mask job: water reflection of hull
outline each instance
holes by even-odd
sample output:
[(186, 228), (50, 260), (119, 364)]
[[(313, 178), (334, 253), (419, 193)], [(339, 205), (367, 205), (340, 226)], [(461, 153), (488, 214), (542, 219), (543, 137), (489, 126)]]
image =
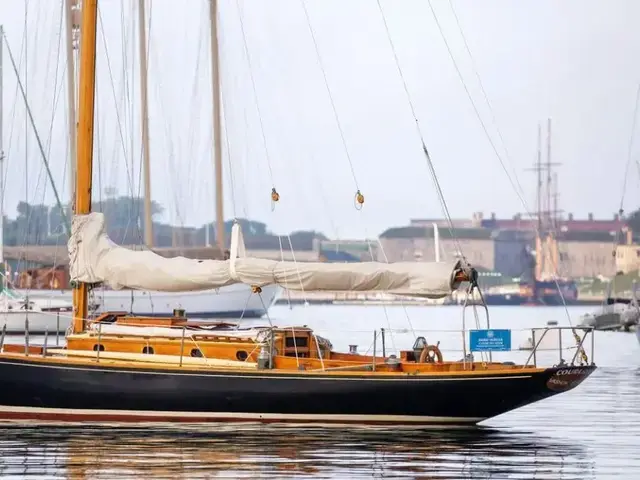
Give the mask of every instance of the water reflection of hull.
[[(595, 366), (540, 369), (510, 373), (472, 372), (424, 376), (399, 375), (370, 376), (359, 374), (330, 375), (319, 373), (312, 375), (266, 371), (235, 373), (184, 369), (179, 372), (158, 368), (140, 368), (109, 365), (108, 361), (101, 365), (85, 366), (41, 361), (35, 357), (29, 360), (3, 358), (0, 362), (0, 385), (11, 386), (0, 391), (0, 418), (7, 420), (110, 422), (196, 423), (230, 421), (273, 423), (284, 422), (334, 424), (473, 424), (575, 387), (595, 370)], [(564, 382), (560, 388), (553, 378)]]
[(318, 475), (324, 478), (416, 477), (425, 478), (488, 478), (512, 476), (537, 477), (537, 472), (552, 478), (563, 478), (563, 473), (569, 473), (572, 478), (588, 478), (594, 463), (581, 446), (571, 442), (563, 443), (536, 435), (479, 428), (461, 430), (411, 431), (398, 434), (386, 429), (357, 430), (328, 430), (320, 428), (260, 427), (228, 428), (218, 424), (215, 429), (191, 428), (154, 429), (146, 428), (59, 428), (49, 429), (22, 427), (0, 428), (0, 449), (3, 453), (3, 473), (7, 473), (6, 465), (15, 465), (15, 472), (22, 476), (61, 477), (81, 479), (108, 478), (246, 478), (298, 478), (309, 475)]

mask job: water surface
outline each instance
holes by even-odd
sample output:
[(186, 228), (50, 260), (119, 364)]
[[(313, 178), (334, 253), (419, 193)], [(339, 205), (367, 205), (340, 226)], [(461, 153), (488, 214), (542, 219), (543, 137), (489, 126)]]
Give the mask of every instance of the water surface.
[[(129, 478), (140, 475), (149, 478), (421, 478), (464, 479), (470, 478), (563, 479), (640, 478), (640, 349), (634, 334), (597, 332), (595, 361), (601, 367), (575, 390), (484, 422), (482, 426), (470, 429), (455, 428), (426, 430), (358, 427), (336, 428), (246, 425), (226, 425), (166, 427), (69, 427), (0, 426), (0, 477), (5, 478)], [(386, 350), (409, 348), (415, 335), (426, 335), (430, 342), (440, 341), (447, 359), (461, 355), (460, 308), (401, 308), (324, 306), (320, 307), (273, 307), (271, 321), (278, 324), (307, 324), (332, 340), (337, 350), (356, 343), (362, 353), (372, 346), (374, 328), (387, 328)], [(514, 346), (531, 334), (525, 328), (552, 320), (569, 324), (563, 309), (498, 307), (491, 309), (491, 326), (513, 328)], [(538, 361), (550, 363), (572, 357), (571, 337), (563, 335), (563, 354), (552, 349), (537, 356)], [(525, 362), (529, 352), (514, 352), (512, 357)], [(574, 323), (584, 308), (571, 308)]]

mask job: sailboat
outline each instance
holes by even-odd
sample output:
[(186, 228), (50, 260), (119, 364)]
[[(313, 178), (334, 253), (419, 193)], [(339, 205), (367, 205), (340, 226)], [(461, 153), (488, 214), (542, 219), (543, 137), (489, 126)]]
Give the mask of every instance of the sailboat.
[[(91, 212), (91, 199), (96, 50), (97, 0), (83, 0), (79, 117), (75, 210), (69, 242), (70, 272), (74, 287), (74, 319), (64, 348), (51, 348), (46, 345), (3, 345), (0, 361), (0, 419), (11, 420), (106, 422), (186, 422), (193, 423), (231, 421), (410, 425), (441, 424), (472, 424), (574, 388), (595, 371), (582, 346), (589, 329), (578, 342), (573, 361), (546, 368), (530, 363), (495, 362), (483, 353), (483, 361), (475, 361), (466, 351), (462, 360), (445, 360), (437, 344), (428, 344), (423, 336), (396, 356), (377, 353), (375, 340), (373, 355), (335, 352), (330, 340), (317, 335), (309, 326), (258, 326), (251, 328), (208, 322), (187, 323), (183, 310), (168, 318), (139, 317), (122, 312), (106, 312), (95, 318), (88, 318), (88, 291), (102, 282), (116, 288), (164, 291), (203, 290), (235, 284), (249, 285), (257, 296), (265, 285), (280, 284), (299, 291), (377, 291), (441, 299), (463, 284), (477, 289), (477, 272), (462, 259), (448, 262), (351, 263), (343, 264), (279, 262), (247, 256), (240, 224), (233, 225), (229, 260), (196, 261), (185, 258), (163, 258), (150, 251), (132, 251), (114, 244), (105, 233), (105, 218), (100, 212)], [(500, 330), (475, 330), (491, 344), (503, 338)], [(469, 350), (478, 352), (480, 347), (470, 341)]]
[[(250, 288), (242, 283), (209, 290), (185, 292), (170, 292), (94, 289), (93, 300), (97, 312), (121, 310), (140, 315), (171, 316), (174, 309), (184, 309), (191, 318), (259, 318), (265, 315), (283, 290), (278, 285), (268, 285), (263, 288), (260, 296), (253, 295)], [(144, 2), (140, 0), (138, 9), (139, 17), (141, 108), (144, 177), (145, 181), (145, 243), (149, 249), (153, 248), (153, 239), (151, 211), (148, 120), (147, 91), (146, 43)], [(220, 96), (220, 88), (218, 62), (218, 47), (213, 30), (211, 55), (213, 66), (212, 84), (214, 103), (214, 159), (216, 174), (216, 218), (217, 246), (221, 252), (225, 250), (223, 199), (222, 158), (220, 128), (221, 122), (219, 105), (215, 102)], [(74, 47), (80, 23), (77, 17), (79, 10), (78, 1), (64, 0), (66, 15), (67, 72), (68, 76), (69, 148), (72, 164), (75, 159), (76, 143), (76, 126)], [(24, 298), (28, 297), (44, 309), (57, 309), (60, 305), (71, 306), (72, 290), (48, 289), (17, 289), (14, 293)], [(60, 328), (64, 331), (70, 324), (69, 318), (64, 318)], [(74, 169), (71, 169), (71, 182), (74, 178)]]
[[(542, 127), (538, 123), (537, 148), (537, 160), (532, 170), (537, 173), (537, 209), (535, 221), (524, 220), (531, 226), (534, 233), (535, 250), (531, 252), (528, 246), (522, 250), (523, 269), (518, 284), (496, 287), (485, 295), (485, 300), (488, 305), (531, 306), (559, 306), (575, 304), (578, 297), (578, 288), (575, 281), (558, 275), (561, 258), (558, 241), (558, 234), (561, 230), (558, 226), (558, 205), (552, 203), (552, 197), (557, 204), (557, 195), (553, 189), (557, 187), (557, 176), (551, 176), (551, 167), (556, 164), (551, 162), (551, 119), (547, 119), (547, 143), (546, 162), (542, 161)], [(543, 191), (543, 171), (547, 171), (546, 190)]]
[(22, 295), (11, 289), (6, 274), (7, 269), (4, 257), (4, 201), (5, 185), (4, 166), (5, 156), (3, 139), (4, 111), (3, 106), (4, 78), (3, 65), (4, 29), (0, 25), (0, 329), (8, 333), (23, 333), (26, 325), (30, 325), (31, 333), (43, 333), (53, 331), (57, 324), (58, 331), (64, 331), (71, 323), (72, 302), (62, 301), (44, 301), (38, 298), (31, 298), (27, 295)]

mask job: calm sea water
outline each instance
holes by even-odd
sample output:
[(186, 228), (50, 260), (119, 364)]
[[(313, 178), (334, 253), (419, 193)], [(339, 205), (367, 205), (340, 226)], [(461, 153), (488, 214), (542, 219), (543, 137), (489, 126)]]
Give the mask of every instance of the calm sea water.
[[(640, 348), (633, 334), (598, 332), (595, 338), (595, 360), (600, 369), (575, 390), (484, 422), (480, 428), (411, 430), (360, 428), (301, 428), (259, 425), (164, 428), (113, 428), (0, 426), (0, 477), (5, 478), (156, 478), (384, 478), (440, 478), (453, 479), (504, 478), (571, 479), (640, 478)], [(337, 350), (356, 343), (363, 354), (372, 345), (374, 328), (386, 328), (386, 351), (411, 347), (415, 335), (425, 335), (431, 344), (439, 340), (446, 358), (461, 358), (461, 307), (386, 308), (375, 306), (276, 307), (271, 310), (274, 324), (308, 324), (332, 341)], [(491, 309), (491, 326), (512, 328), (514, 350), (532, 334), (525, 328), (545, 325), (550, 319), (566, 326), (569, 321), (563, 308), (495, 307)], [(539, 362), (556, 363), (560, 355), (551, 349), (536, 356)], [(563, 335), (563, 358), (571, 359), (571, 336)], [(573, 323), (589, 307), (570, 308)], [(511, 358), (525, 362), (529, 352), (513, 352)], [(469, 309), (467, 317), (469, 328), (476, 324)], [(548, 346), (555, 346), (557, 337)]]

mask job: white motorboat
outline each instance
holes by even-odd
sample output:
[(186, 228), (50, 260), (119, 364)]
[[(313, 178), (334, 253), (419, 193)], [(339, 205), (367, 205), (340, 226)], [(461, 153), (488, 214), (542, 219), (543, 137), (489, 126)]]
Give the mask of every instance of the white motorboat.
[[(217, 290), (174, 294), (163, 292), (96, 290), (91, 309), (98, 313), (105, 311), (127, 311), (137, 315), (172, 316), (174, 309), (183, 309), (193, 318), (259, 318), (266, 314), (269, 308), (275, 301), (281, 289), (276, 286), (265, 286), (260, 294), (255, 294), (244, 285), (234, 285)], [(4, 325), (8, 334), (24, 334), (28, 322), (28, 329), (30, 334), (39, 334), (60, 332), (64, 333), (71, 323), (72, 307), (71, 290), (5, 290), (0, 296), (0, 330)]]
[(608, 298), (606, 304), (597, 312), (585, 314), (581, 318), (580, 326), (593, 326), (598, 330), (629, 330), (631, 326), (636, 325), (640, 322), (640, 308), (634, 294), (633, 299), (615, 298)]
[(0, 327), (6, 334), (17, 334), (24, 333), (27, 329), (30, 333), (39, 334), (60, 332), (64, 333), (71, 323), (72, 315), (72, 304), (65, 301), (57, 301), (49, 304), (15, 297), (6, 291), (0, 294)]

